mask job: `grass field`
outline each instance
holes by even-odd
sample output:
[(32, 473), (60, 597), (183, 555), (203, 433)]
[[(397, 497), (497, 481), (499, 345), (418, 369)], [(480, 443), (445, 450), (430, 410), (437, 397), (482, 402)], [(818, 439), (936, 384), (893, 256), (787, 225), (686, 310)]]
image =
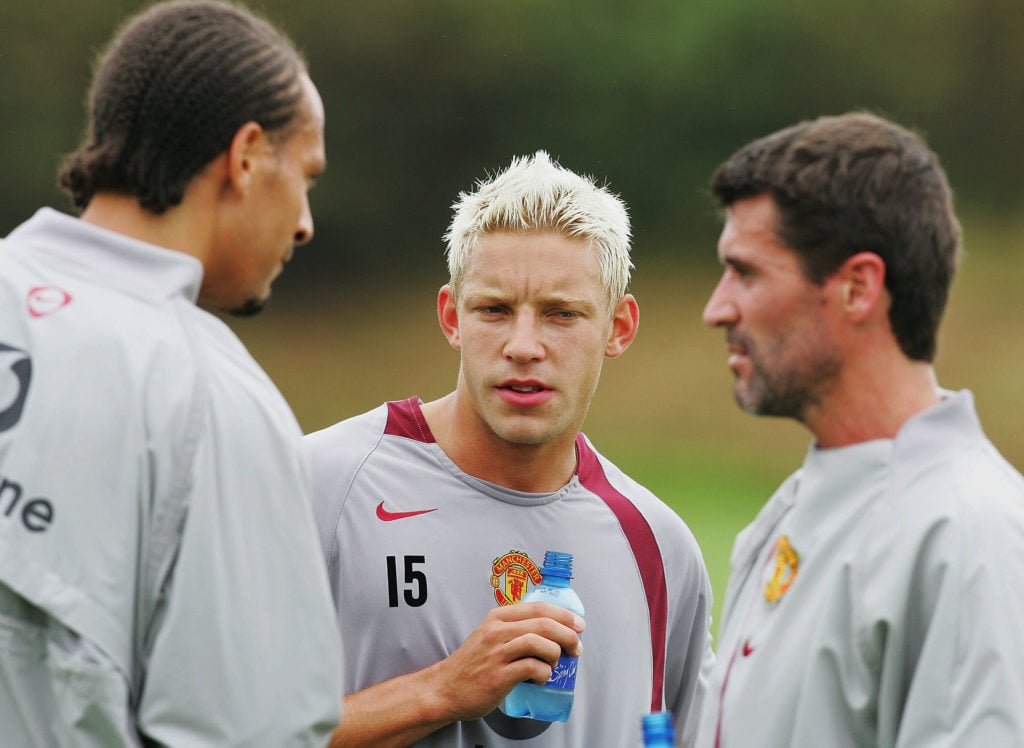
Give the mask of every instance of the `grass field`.
[[(704, 552), (714, 586), (716, 626), (728, 571), (728, 559), (734, 535), (748, 522), (782, 479), (801, 462), (810, 438), (802, 428), (790, 421), (750, 417), (733, 405), (722, 332), (704, 329), (699, 313), (719, 271), (713, 257), (698, 266), (643, 267), (635, 273), (633, 287), (642, 308), (639, 338), (622, 358), (608, 362), (584, 429), (600, 450), (669, 503), (688, 522)], [(436, 289), (444, 280), (439, 256), (437, 275), (400, 284), (382, 281), (311, 291), (279, 281), (275, 302), (262, 318), (230, 322), (290, 401), (304, 430), (309, 432), (392, 399), (417, 394), (428, 400), (453, 388), (459, 359), (440, 334), (433, 312)], [(937, 365), (941, 384), (952, 389), (968, 387), (974, 391), (982, 420), (992, 440), (1019, 469), (1024, 467), (1024, 430), (1019, 426), (1024, 409), (1024, 310), (1019, 289), (1024, 270), (1021, 232), (972, 236), (968, 226), (968, 255), (947, 315)]]

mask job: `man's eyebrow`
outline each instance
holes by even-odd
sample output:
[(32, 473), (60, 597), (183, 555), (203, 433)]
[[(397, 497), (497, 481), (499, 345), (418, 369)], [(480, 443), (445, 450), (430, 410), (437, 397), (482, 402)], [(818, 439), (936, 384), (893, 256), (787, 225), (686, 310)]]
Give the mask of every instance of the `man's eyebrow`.
[[(571, 294), (555, 294), (539, 296), (536, 300), (538, 304), (545, 307), (566, 306), (591, 308), (595, 306), (595, 302), (587, 297)], [(508, 303), (509, 295), (500, 291), (483, 289), (464, 294), (464, 299), (468, 302), (476, 304), (488, 302), (503, 303)]]
[(726, 267), (730, 267), (742, 271), (748, 271), (755, 268), (755, 263), (749, 260), (731, 255), (726, 257), (721, 258), (721, 264)]

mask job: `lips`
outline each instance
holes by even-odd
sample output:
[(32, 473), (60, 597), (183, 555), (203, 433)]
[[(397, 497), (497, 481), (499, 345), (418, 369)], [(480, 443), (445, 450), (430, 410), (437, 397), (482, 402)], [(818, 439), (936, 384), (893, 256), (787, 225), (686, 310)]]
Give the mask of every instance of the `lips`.
[(505, 385), (506, 388), (517, 392), (524, 393), (543, 391), (545, 388), (539, 385)]
[(731, 330), (727, 336), (727, 349), (730, 354), (727, 361), (729, 368), (734, 370), (749, 359), (748, 347), (744, 341), (740, 339), (740, 336), (735, 334)]
[(507, 403), (518, 406), (533, 407), (543, 404), (553, 396), (554, 391), (542, 383), (533, 380), (527, 381), (511, 380), (499, 384), (496, 389), (500, 397)]

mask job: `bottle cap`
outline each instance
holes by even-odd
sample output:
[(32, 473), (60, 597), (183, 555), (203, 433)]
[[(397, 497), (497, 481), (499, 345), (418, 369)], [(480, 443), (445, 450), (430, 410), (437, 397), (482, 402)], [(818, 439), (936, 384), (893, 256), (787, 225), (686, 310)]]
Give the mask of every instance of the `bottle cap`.
[(548, 550), (545, 554), (544, 562), (541, 569), (541, 573), (544, 577), (553, 576), (571, 579), (572, 566), (573, 562), (573, 554)]
[(670, 742), (674, 742), (675, 735), (670, 712), (664, 711), (659, 711), (644, 715), (642, 719), (643, 731), (645, 743), (649, 743), (658, 740)]

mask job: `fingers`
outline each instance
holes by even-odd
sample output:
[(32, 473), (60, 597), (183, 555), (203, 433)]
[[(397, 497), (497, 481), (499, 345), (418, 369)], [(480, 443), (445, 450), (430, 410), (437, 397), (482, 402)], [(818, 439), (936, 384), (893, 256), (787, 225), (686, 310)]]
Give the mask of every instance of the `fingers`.
[(554, 666), (563, 652), (577, 657), (583, 651), (579, 636), (585, 624), (580, 617), (562, 608), (545, 603), (520, 603), (513, 606), (492, 609), (458, 649), (431, 669), (437, 684), (435, 690), (448, 713), (455, 719), (474, 719), (492, 710), (516, 684), (528, 680), (541, 684), (549, 680)]
[(561, 644), (547, 636), (531, 631), (527, 631), (509, 640), (504, 648), (502, 659), (507, 662), (511, 662), (522, 659), (529, 658), (535, 659), (551, 667), (558, 661), (564, 650)]
[(585, 627), (585, 620), (567, 609), (544, 602), (530, 602), (497, 608), (490, 611), (494, 616), (506, 621), (525, 620), (529, 619), (548, 618), (574, 630), (578, 633), (583, 631)]
[[(531, 681), (539, 685), (547, 683), (553, 674), (554, 666), (550, 661), (533, 656), (526, 656), (509, 661), (505, 668), (505, 676), (507, 677), (508, 691), (518, 683), (526, 681)], [(559, 659), (556, 655), (555, 662)]]
[(485, 618), (480, 628), (493, 627), (495, 634), (515, 646), (508, 651), (519, 653), (517, 657), (537, 657), (553, 665), (562, 651), (572, 656), (579, 656), (582, 652), (582, 643), (579, 636), (585, 626), (584, 620), (570, 611), (545, 603), (521, 603), (514, 606), (509, 606), (492, 610)]

